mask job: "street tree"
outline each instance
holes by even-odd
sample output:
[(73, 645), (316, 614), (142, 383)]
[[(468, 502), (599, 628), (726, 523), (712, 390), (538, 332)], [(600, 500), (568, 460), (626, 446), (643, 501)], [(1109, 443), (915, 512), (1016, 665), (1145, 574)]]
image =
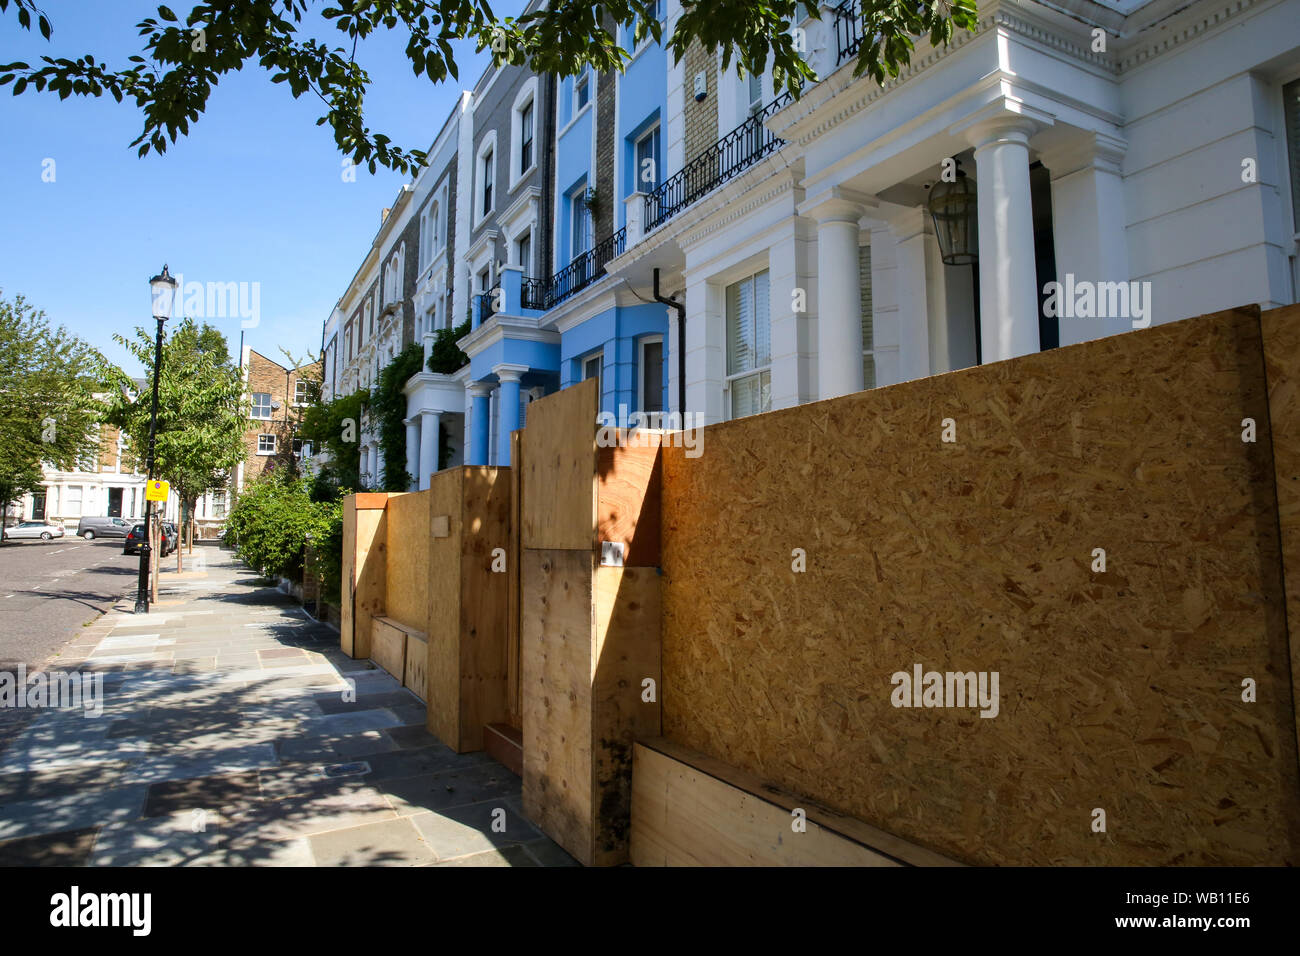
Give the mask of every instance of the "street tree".
[[(770, 67), (777, 87), (797, 96), (806, 83), (818, 79), (800, 54), (803, 45), (795, 27), (806, 14), (821, 19), (821, 4), (792, 0), (685, 0), (671, 36), (664, 38), (658, 0), (553, 0), (534, 12), (498, 20), (486, 0), (217, 0), (194, 4), (184, 17), (161, 4), (156, 15), (137, 24), (143, 48), (124, 65), (111, 66), (90, 53), (77, 57), (43, 56), (39, 65), (17, 62), (0, 65), (0, 86), (12, 83), (15, 96), (29, 89), (69, 95), (131, 99), (143, 114), (144, 128), (132, 144), (140, 153), (163, 152), (205, 112), (213, 89), (230, 73), (256, 64), (295, 98), (314, 95), (325, 107), (316, 125), (329, 124), (341, 153), (374, 172), (379, 165), (404, 172), (425, 160), (421, 150), (405, 150), (365, 124), (364, 101), (372, 79), (356, 58), (358, 42), (384, 30), (406, 37), (405, 52), (413, 73), (437, 83), (460, 78), (452, 41), (469, 40), (499, 63), (526, 65), (538, 73), (572, 76), (589, 67), (600, 73), (621, 71), (632, 56), (618, 41), (632, 27), (633, 49), (647, 36), (665, 44), (677, 63), (693, 42), (720, 56), (723, 67), (756, 74)], [(955, 29), (972, 29), (976, 21), (975, 0), (860, 0), (858, 26), (862, 41), (855, 69), (881, 82), (908, 64), (917, 38), (928, 37), (935, 46), (949, 43)], [(37, 29), (49, 41), (54, 25), (34, 0), (0, 0), (0, 13), (12, 10), (21, 29)], [(303, 20), (324, 21), (318, 37)]]
[[(159, 389), (154, 476), (168, 481), (182, 503), (181, 527), (188, 530), (191, 541), (193, 520), (198, 499), (208, 492), (226, 489), (233, 469), (244, 459), (244, 434), (249, 413), (240, 370), (230, 357), (224, 335), (206, 323), (200, 326), (187, 317), (164, 339)], [(139, 327), (131, 339), (115, 333), (114, 338), (144, 366), (147, 386), (134, 395), (132, 380), (119, 370), (114, 370), (119, 386), (108, 402), (104, 420), (121, 428), (128, 437), (127, 455), (139, 472), (145, 471), (149, 439), (155, 345), (153, 334)], [(178, 547), (178, 569), (182, 561)]]
[(100, 353), (61, 327), (52, 328), (45, 316), (20, 294), (11, 300), (0, 294), (0, 367), (5, 371), (0, 380), (0, 516), (7, 514), (9, 504), (41, 486), (43, 461), (64, 470), (75, 470), (82, 462), (98, 455), (97, 419), (103, 408), (95, 394), (103, 388), (108, 366)]

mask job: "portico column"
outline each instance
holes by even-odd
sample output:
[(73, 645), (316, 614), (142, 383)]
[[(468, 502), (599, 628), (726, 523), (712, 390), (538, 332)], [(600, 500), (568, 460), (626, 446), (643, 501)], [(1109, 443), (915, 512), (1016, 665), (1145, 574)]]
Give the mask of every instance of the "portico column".
[(859, 270), (859, 221), (875, 203), (872, 198), (840, 187), (830, 187), (799, 206), (799, 213), (816, 219), (817, 225), (817, 343), (818, 398), (827, 399), (863, 390), (861, 293)]
[(419, 488), (419, 464), (421, 452), (420, 443), (421, 428), (419, 418), (406, 418), (404, 422), (406, 429), (406, 469), (411, 478), (411, 485), (407, 490), (414, 490)]
[(1038, 352), (1040, 347), (1032, 206), (1029, 170), (1029, 137), (1038, 124), (1017, 113), (1006, 112), (981, 120), (967, 130), (968, 141), (975, 147), (979, 248), (980, 314), (982, 361), (987, 363)]
[[(1128, 282), (1130, 278), (1121, 165), (1126, 143), (1101, 133), (1091, 132), (1077, 135), (1041, 157), (1050, 174), (1051, 184), (1056, 280), (1073, 288), (1081, 282), (1098, 283)], [(1071, 310), (1058, 318), (1060, 345), (1072, 344), (1132, 329), (1131, 315), (1106, 315), (1102, 317), (1074, 317)]]
[(519, 427), (520, 407), (520, 380), (523, 374), (528, 371), (528, 366), (520, 365), (500, 364), (493, 367), (500, 383), (500, 392), (498, 398), (498, 447), (497, 462), (499, 466), (509, 466), (511, 462), (511, 433)]
[(438, 450), (440, 439), (440, 414), (432, 411), (422, 410), (420, 414), (419, 471), (419, 490), (426, 490), (430, 485), (431, 475), (437, 471)]
[(488, 447), (490, 431), (490, 386), (482, 383), (473, 383), (467, 386), (471, 396), (471, 423), (469, 457), (468, 465), (486, 465), (488, 461)]

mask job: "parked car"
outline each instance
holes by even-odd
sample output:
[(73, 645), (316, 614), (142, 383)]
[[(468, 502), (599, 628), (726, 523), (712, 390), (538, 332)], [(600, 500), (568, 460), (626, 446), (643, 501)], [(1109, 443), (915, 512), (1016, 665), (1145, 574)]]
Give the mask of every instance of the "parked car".
[[(124, 544), (123, 554), (138, 554), (146, 538), (145, 525), (141, 522), (133, 525), (126, 536)], [(178, 538), (175, 526), (168, 522), (162, 523), (162, 538), (161, 557), (165, 557), (172, 553), (176, 550)]]
[(63, 538), (66, 532), (61, 524), (51, 524), (41, 521), (24, 521), (14, 526), (3, 528), (3, 539), (39, 539), (47, 541), (56, 538)]
[(76, 533), (87, 540), (92, 540), (97, 537), (126, 537), (131, 527), (131, 522), (120, 517), (84, 517), (80, 519)]

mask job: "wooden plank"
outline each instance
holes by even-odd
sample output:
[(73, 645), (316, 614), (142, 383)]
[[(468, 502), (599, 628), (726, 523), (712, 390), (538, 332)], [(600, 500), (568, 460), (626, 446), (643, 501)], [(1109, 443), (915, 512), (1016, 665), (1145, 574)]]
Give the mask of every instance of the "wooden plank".
[(509, 523), (509, 554), (507, 606), (507, 678), (506, 723), (519, 731), (522, 727), (520, 652), (520, 590), (522, 555), (521, 505), (523, 485), (522, 430), (517, 430), (511, 434), (512, 465), (510, 469), (511, 493), (511, 509)]
[(340, 647), (342, 652), (354, 658), (354, 629), (355, 623), (354, 608), (357, 561), (356, 561), (357, 515), (355, 496), (348, 496), (344, 499), (343, 512), (343, 543), (342, 566), (340, 589)]
[(405, 643), (405, 661), (403, 686), (413, 691), (423, 700), (427, 700), (427, 676), (426, 671), (428, 650), (426, 638), (421, 635), (407, 632)]
[(463, 528), (460, 593), (460, 730), (456, 749), (460, 752), (481, 750), (484, 725), (506, 718), (507, 665), (508, 565), (509, 555), (510, 473), (508, 468), (466, 467), (464, 471)]
[(545, 492), (523, 497), (523, 545), (524, 549), (592, 549), (595, 535), (595, 439), (598, 402), (597, 381), (592, 379), (572, 386), (530, 404), (522, 441), (525, 485)]
[[(1178, 322), (708, 427), (700, 458), (664, 447), (663, 736), (891, 833), (970, 864), (1227, 865), (1300, 863), (1300, 803), (1290, 655), (1283, 619), (1273, 466), (1266, 426), (1255, 443), (1242, 442), (1242, 419), (1267, 414), (1259, 312), (1248, 308)], [(974, 707), (893, 707), (891, 677), (916, 665), (927, 671), (1000, 673), (998, 716), (982, 719)], [(1110, 826), (1104, 837), (1088, 825), (1093, 808), (1106, 809)], [(1258, 704), (1240, 700), (1245, 676), (1258, 682)], [(955, 423), (957, 442), (940, 441), (947, 418)], [(1106, 550), (1106, 572), (1092, 570), (1097, 547)]]
[(890, 867), (902, 864), (808, 818), (803, 832), (795, 832), (791, 810), (639, 743), (635, 747), (630, 860), (637, 866), (839, 866)]
[(1296, 729), (1300, 735), (1300, 304), (1263, 312), (1260, 318), (1267, 381), (1269, 426), (1276, 490), (1290, 663), (1292, 714)]
[(380, 667), (401, 681), (405, 679), (405, 669), (406, 633), (392, 622), (381, 618), (377, 618), (372, 621), (371, 629), (371, 659)]
[(461, 589), (463, 470), (455, 467), (431, 475), (429, 488), (420, 494), (428, 496), (430, 513), (449, 515), (449, 535), (444, 538), (429, 538), (429, 569), (425, 584), (427, 649), (426, 678), (426, 724), (428, 731), (454, 750), (458, 746), (461, 734), (460, 715)]
[(426, 491), (391, 497), (386, 511), (387, 543), (385, 615), (423, 632), (427, 626), (427, 597), (424, 586), (430, 575), (429, 496)]
[(660, 576), (657, 568), (631, 567), (595, 567), (593, 595), (594, 613), (593, 670), (589, 681), (592, 713), (591, 736), (594, 801), (592, 848), (591, 865), (616, 865), (627, 861), (631, 818), (632, 746), (635, 739), (660, 735)]
[(386, 511), (375, 508), (358, 508), (356, 512), (356, 532), (355, 545), (356, 581), (353, 600), (354, 627), (353, 658), (364, 659), (372, 656), (370, 647), (371, 625), (374, 618), (383, 616), (386, 610), (387, 532)]
[(593, 615), (591, 550), (523, 550), (521, 605), (524, 769), (522, 796), (526, 815), (580, 862), (591, 863), (593, 850), (592, 721), (591, 700)]
[(662, 476), (660, 453), (660, 434), (652, 432), (636, 434), (637, 445), (602, 447), (597, 451), (597, 537), (599, 542), (619, 542), (624, 544), (624, 566), (657, 567), (660, 563), (660, 539)]

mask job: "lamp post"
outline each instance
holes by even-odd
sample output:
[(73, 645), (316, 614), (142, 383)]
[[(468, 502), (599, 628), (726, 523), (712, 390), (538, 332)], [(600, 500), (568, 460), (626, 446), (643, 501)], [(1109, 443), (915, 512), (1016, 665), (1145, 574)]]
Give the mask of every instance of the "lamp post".
[[(166, 264), (162, 273), (150, 279), (150, 284), (153, 303), (153, 316), (157, 323), (153, 374), (151, 416), (146, 468), (148, 482), (153, 480), (154, 472), (156, 426), (160, 369), (162, 358), (163, 330), (165, 321), (171, 316), (177, 280), (170, 275)], [(149, 613), (149, 583), (154, 507), (154, 502), (146, 500), (145, 538), (140, 550), (141, 554), (135, 613)]]

